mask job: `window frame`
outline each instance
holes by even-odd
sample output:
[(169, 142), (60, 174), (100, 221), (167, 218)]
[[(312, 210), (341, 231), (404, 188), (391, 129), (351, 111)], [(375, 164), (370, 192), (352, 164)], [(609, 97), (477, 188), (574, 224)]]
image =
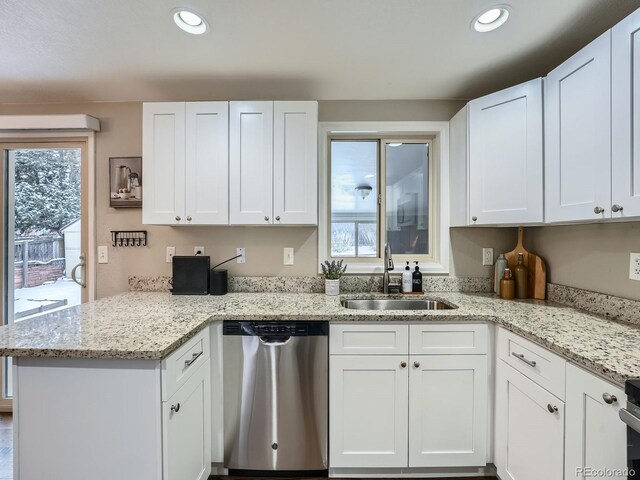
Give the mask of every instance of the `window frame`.
[[(434, 189), (430, 194), (430, 245), (430, 255), (393, 255), (400, 271), (400, 263), (410, 259), (417, 259), (423, 272), (429, 274), (448, 274), (450, 269), (449, 213), (449, 122), (428, 122), (319, 122), (319, 182), (318, 264), (327, 259), (331, 260), (330, 251), (331, 218), (330, 205), (330, 155), (332, 139), (359, 140), (373, 139), (380, 140), (378, 189), (381, 195), (381, 175), (386, 173), (386, 166), (384, 162), (384, 141), (402, 138), (408, 140), (415, 139), (421, 142), (430, 141), (429, 161), (430, 187)], [(340, 257), (349, 265), (348, 274), (379, 274), (383, 272), (383, 264), (379, 232), (378, 237), (378, 257)], [(386, 215), (384, 201), (378, 207), (378, 229), (382, 232)], [(318, 265), (318, 273), (322, 272)]]

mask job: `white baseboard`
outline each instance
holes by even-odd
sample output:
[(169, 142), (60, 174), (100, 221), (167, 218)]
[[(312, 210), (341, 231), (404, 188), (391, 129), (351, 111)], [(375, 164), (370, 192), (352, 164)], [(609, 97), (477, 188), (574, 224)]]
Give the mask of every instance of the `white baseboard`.
[(493, 464), (489, 464), (484, 467), (450, 467), (420, 468), (329, 468), (329, 477), (350, 478), (430, 478), (471, 477), (496, 476), (496, 469)]

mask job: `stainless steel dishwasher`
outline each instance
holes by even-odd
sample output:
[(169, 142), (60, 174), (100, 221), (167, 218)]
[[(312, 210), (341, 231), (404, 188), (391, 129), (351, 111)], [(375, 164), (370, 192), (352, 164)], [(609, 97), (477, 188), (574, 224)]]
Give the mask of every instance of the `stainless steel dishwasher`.
[(230, 469), (230, 475), (251, 475), (270, 474), (322, 476), (327, 474), (328, 386), (328, 322), (271, 322), (225, 321), (223, 325), (223, 344), (225, 468)]

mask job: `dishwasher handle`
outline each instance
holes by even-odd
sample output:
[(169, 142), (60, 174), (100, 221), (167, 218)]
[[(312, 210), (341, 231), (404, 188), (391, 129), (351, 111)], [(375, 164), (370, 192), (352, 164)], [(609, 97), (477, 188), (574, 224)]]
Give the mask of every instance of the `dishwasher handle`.
[(626, 409), (623, 408), (619, 410), (619, 417), (625, 424), (636, 432), (640, 433), (640, 420), (637, 416), (630, 412)]
[(261, 344), (268, 346), (283, 346), (288, 344), (291, 340), (292, 336), (260, 336), (259, 339)]

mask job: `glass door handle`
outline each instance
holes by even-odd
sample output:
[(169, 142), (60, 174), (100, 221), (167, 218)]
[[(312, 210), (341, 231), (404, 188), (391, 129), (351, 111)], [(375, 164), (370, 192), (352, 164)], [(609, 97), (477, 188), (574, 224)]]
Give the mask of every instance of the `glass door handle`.
[[(86, 283), (84, 280), (84, 275), (86, 264), (86, 258), (84, 254), (79, 256), (80, 262), (75, 266), (74, 266), (71, 272), (71, 277), (73, 281), (82, 287), (86, 289)], [(80, 280), (77, 279), (76, 273), (78, 268), (82, 268)]]

